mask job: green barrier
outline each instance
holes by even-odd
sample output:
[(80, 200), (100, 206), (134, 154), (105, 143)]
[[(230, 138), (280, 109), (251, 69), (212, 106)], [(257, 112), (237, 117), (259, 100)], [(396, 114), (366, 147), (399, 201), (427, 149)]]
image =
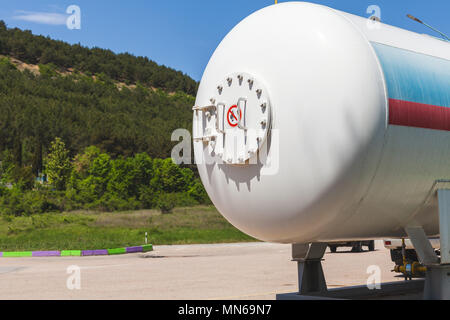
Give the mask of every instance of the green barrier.
[[(30, 252), (26, 251), (22, 252), (3, 252), (2, 257), (33, 257), (33, 252), (29, 251)], [(82, 251), (80, 250), (64, 250), (62, 251), (61, 252), (61, 257), (78, 257), (82, 256)], [(128, 253), (127, 248), (118, 248), (114, 249), (107, 249), (108, 255), (119, 255)], [(140, 246), (142, 247), (142, 252), (148, 252), (153, 251), (153, 247), (151, 243), (147, 245)]]
[(3, 257), (32, 257), (32, 252), (4, 252), (3, 255)]
[(109, 255), (118, 255), (127, 253), (125, 248), (117, 248), (115, 249), (109, 249), (107, 250)]
[(149, 245), (144, 245), (142, 246), (143, 250), (143, 252), (146, 252), (153, 251), (153, 247), (150, 243)]
[(64, 250), (66, 251), (61, 251), (61, 256), (67, 257), (70, 256), (81, 256), (81, 250)]

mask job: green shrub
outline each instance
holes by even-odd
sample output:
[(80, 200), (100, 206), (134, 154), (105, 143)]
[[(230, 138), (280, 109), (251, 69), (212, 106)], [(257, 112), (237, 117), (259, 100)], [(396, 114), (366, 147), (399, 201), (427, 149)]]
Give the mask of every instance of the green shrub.
[(50, 64), (39, 64), (39, 71), (42, 77), (49, 79), (57, 76), (58, 74), (56, 70), (57, 70), (57, 66), (52, 63), (48, 63)]
[(107, 194), (94, 204), (94, 208), (100, 211), (108, 212), (115, 211), (122, 211), (135, 210), (140, 208), (140, 203), (133, 198), (129, 199), (123, 199), (115, 195), (111, 195)]
[(146, 186), (142, 186), (140, 189), (139, 194), (139, 200), (141, 204), (141, 208), (144, 209), (148, 209), (155, 208), (157, 204), (157, 196), (151, 187)]
[(7, 68), (5, 69), (13, 70), (17, 69), (15, 65), (11, 63), (10, 59), (7, 57), (3, 57), (1, 58), (0, 59), (0, 67)]
[(187, 193), (191, 198), (202, 204), (208, 204), (212, 203), (203, 185), (200, 181), (197, 180), (190, 188), (188, 192)]
[(172, 194), (167, 194), (163, 193), (158, 196), (157, 203), (157, 208), (164, 214), (172, 213), (174, 208), (176, 204), (176, 195)]
[(6, 195), (8, 191), (8, 190), (1, 182), (0, 185), (0, 197), (2, 197)]
[(13, 184), (18, 188), (22, 190), (31, 190), (34, 185), (34, 180), (35, 178), (31, 167), (20, 167), (12, 164), (2, 169), (4, 173), (3, 173), (1, 181), (4, 183), (9, 183)]
[(189, 207), (194, 206), (199, 204), (199, 202), (194, 199), (191, 197), (190, 197), (188, 193), (182, 192), (184, 193), (178, 193), (172, 194), (173, 199), (176, 207)]
[[(78, 155), (71, 159), (63, 141), (58, 138), (52, 143), (52, 148), (45, 162), (49, 183), (40, 184), (34, 182), (34, 175), (31, 167), (19, 167), (10, 163), (11, 153), (2, 153), (2, 163), (0, 167), (0, 213), (16, 216), (39, 214), (49, 212), (71, 211), (82, 209), (104, 211), (122, 211), (158, 208), (164, 213), (170, 213), (174, 207), (187, 207), (209, 203), (209, 199), (199, 179), (195, 175), (191, 169), (178, 167), (171, 159), (152, 159), (146, 153), (139, 154), (133, 157), (113, 159), (107, 153), (101, 153), (99, 149), (95, 147), (86, 148), (83, 154)], [(6, 183), (11, 183), (14, 187), (10, 190), (6, 187)]]
[(25, 211), (22, 199), (23, 199), (23, 193), (19, 188), (15, 187), (13, 189), (9, 190), (4, 196), (0, 198), (1, 213), (5, 215), (19, 216), (24, 214)]

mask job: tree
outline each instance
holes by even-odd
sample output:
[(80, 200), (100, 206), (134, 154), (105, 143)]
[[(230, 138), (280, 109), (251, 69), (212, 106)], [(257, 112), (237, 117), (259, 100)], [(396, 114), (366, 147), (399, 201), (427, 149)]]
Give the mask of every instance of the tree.
[(182, 170), (179, 166), (175, 164), (171, 158), (163, 160), (157, 159), (154, 164), (155, 166), (155, 171), (154, 176), (151, 181), (151, 184), (154, 190), (161, 191), (165, 193), (171, 193), (184, 192), (188, 187), (185, 180)]
[(100, 154), (100, 149), (94, 146), (88, 146), (90, 147), (86, 147), (83, 154), (79, 154), (75, 157), (74, 162), (74, 167), (75, 171), (80, 177), (84, 179), (88, 176), (88, 172), (91, 167), (93, 162)]
[(48, 181), (51, 183), (56, 190), (61, 191), (65, 190), (68, 179), (72, 170), (72, 165), (69, 156), (69, 151), (66, 149), (65, 144), (61, 139), (57, 137), (51, 144), (50, 152), (47, 157), (46, 166), (46, 172), (48, 177)]

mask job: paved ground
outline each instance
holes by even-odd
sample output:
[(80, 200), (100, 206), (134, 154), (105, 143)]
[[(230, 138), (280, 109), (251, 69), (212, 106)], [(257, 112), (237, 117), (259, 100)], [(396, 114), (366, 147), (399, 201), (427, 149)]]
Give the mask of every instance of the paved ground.
[[(164, 246), (156, 247), (153, 253), (103, 257), (49, 258), (0, 258), (0, 299), (274, 299), (277, 293), (295, 292), (297, 285), (297, 272), (295, 263), (291, 262), (290, 246), (264, 243), (246, 244), (177, 246)], [(366, 284), (368, 276), (367, 271), (368, 266), (377, 265), (382, 270), (382, 282), (402, 281), (389, 271), (393, 268), (388, 251), (378, 242), (376, 252), (350, 253), (346, 248), (335, 254), (327, 253), (325, 257), (324, 268), (329, 287), (335, 287)], [(68, 273), (67, 268), (74, 265), (80, 267), (81, 290), (71, 290), (67, 288)]]

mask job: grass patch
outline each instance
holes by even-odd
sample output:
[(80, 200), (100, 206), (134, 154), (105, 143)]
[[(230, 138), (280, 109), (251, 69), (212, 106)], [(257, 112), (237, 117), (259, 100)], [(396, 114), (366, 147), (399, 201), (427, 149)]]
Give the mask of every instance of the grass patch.
[(154, 245), (194, 244), (248, 242), (255, 240), (236, 229), (221, 216), (213, 206), (200, 206), (191, 208), (176, 208), (172, 214), (162, 214), (155, 210), (150, 210), (110, 213), (104, 213), (83, 211), (67, 213), (51, 213), (26, 217), (19, 217), (3, 216), (0, 220), (0, 251), (32, 251), (75, 250), (112, 249), (141, 245), (145, 242), (145, 232), (148, 232), (148, 241)]

